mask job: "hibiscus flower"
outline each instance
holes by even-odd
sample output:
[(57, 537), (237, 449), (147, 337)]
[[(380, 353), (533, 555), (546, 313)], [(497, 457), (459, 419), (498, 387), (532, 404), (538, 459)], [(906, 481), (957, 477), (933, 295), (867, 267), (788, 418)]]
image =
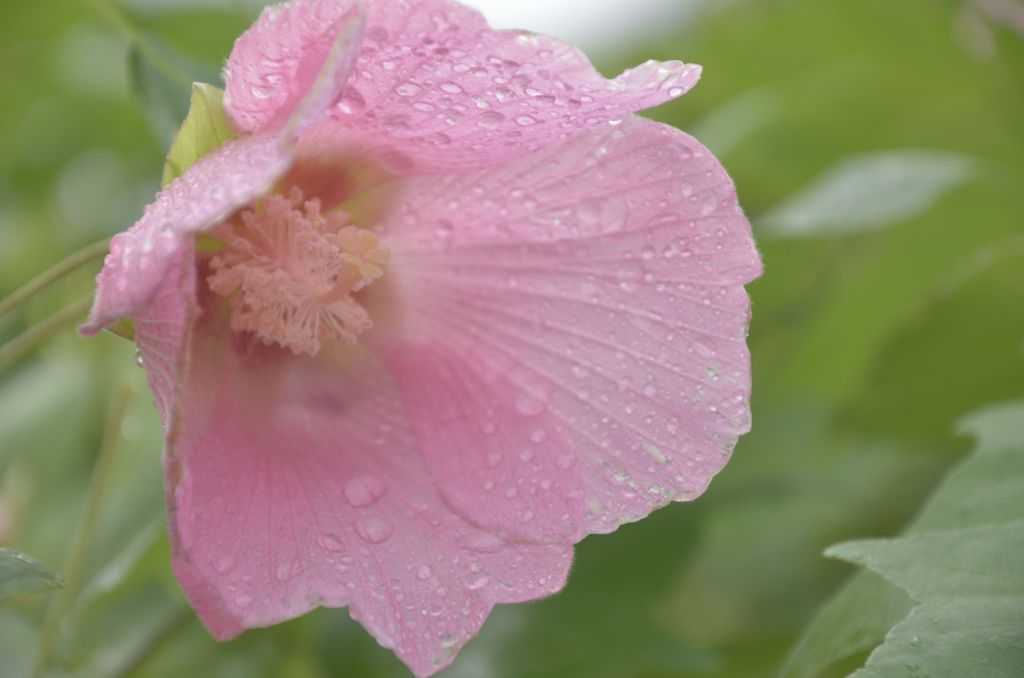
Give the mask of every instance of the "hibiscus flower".
[(343, 606), (420, 677), (440, 671), (477, 632), (494, 605), (538, 599), (564, 588), (575, 542), (592, 533), (607, 533), (668, 503), (699, 497), (749, 426), (748, 298), (742, 286), (760, 274), (760, 262), (730, 179), (708, 151), (685, 133), (632, 114), (684, 94), (699, 79), (696, 65), (650, 62), (606, 80), (575, 49), (546, 36), (490, 30), (479, 14), (451, 0), (298, 0), (268, 9), (237, 42), (226, 69), (223, 110), (234, 136), (167, 186), (134, 226), (111, 242), (86, 334), (129, 317), (165, 431), (166, 494), (175, 574), (204, 624), (218, 640), (300, 615), (319, 605)]

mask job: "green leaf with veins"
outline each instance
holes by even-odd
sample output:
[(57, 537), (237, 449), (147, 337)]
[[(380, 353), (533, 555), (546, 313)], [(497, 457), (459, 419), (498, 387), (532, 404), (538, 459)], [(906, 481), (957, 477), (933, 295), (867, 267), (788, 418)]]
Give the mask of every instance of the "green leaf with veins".
[[(908, 616), (890, 629), (883, 643), (870, 655), (864, 668), (855, 674), (860, 678), (886, 678), (898, 676), (1019, 676), (1024, 663), (1024, 528), (1024, 406), (1024, 401), (991, 408), (970, 419), (964, 428), (980, 437), (976, 453), (952, 472), (905, 535), (900, 538), (849, 542), (832, 547), (826, 554), (866, 567), (906, 591), (917, 604)], [(844, 609), (898, 605), (902, 592), (854, 580), (816, 619), (821, 628), (812, 627), (790, 659), (785, 676), (816, 676), (825, 665), (864, 648), (881, 631), (878, 617), (841, 614)], [(830, 635), (857, 638), (858, 627), (862, 633), (859, 641), (824, 649), (822, 639)]]

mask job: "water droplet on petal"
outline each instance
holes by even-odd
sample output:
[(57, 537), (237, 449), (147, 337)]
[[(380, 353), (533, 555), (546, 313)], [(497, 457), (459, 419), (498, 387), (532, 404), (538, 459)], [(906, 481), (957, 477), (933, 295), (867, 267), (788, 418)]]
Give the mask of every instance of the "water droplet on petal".
[(494, 111), (488, 111), (480, 115), (478, 123), (480, 126), (489, 129), (494, 129), (500, 126), (505, 119), (505, 115)]
[(214, 568), (218, 573), (223, 574), (227, 573), (234, 567), (236, 562), (233, 556), (227, 555), (223, 555), (216, 560), (214, 564)]
[(364, 507), (373, 503), (384, 494), (386, 488), (383, 482), (378, 478), (371, 476), (357, 476), (350, 480), (344, 488), (344, 493), (346, 498), (351, 505), (355, 507)]
[(296, 561), (283, 561), (277, 565), (275, 572), (276, 578), (280, 581), (285, 582), (296, 577), (301, 572), (302, 568), (301, 564)]
[(524, 416), (535, 416), (544, 412), (547, 406), (546, 402), (539, 393), (531, 393), (524, 391), (517, 396), (515, 403), (517, 411)]
[(431, 568), (427, 565), (423, 565), (418, 569), (417, 574), (417, 578), (420, 580), (426, 580), (430, 578), (433, 574)]
[(416, 95), (421, 89), (419, 85), (411, 82), (404, 82), (397, 87), (395, 91), (402, 96), (410, 97)]
[(271, 97), (273, 93), (271, 89), (255, 85), (251, 85), (250, 92), (254, 98), (261, 100), (265, 100)]
[(474, 551), (482, 553), (493, 553), (499, 551), (505, 544), (504, 540), (500, 537), (494, 534), (486, 532), (477, 532), (470, 535), (465, 544), (466, 547)]
[(318, 543), (323, 549), (334, 552), (344, 552), (345, 549), (344, 544), (336, 535), (330, 534), (323, 534), (318, 539)]
[(372, 516), (363, 516), (356, 521), (355, 528), (358, 535), (367, 542), (374, 544), (380, 543), (388, 539), (392, 533), (394, 527), (388, 522), (380, 518)]

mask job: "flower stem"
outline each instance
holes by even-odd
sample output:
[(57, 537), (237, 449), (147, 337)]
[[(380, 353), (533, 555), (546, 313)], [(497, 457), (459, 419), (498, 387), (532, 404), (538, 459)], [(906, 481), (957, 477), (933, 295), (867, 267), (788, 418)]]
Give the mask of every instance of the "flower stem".
[(65, 308), (32, 327), (8, 342), (0, 346), (0, 371), (4, 368), (35, 348), (42, 343), (67, 326), (81, 320), (88, 309), (91, 302), (90, 298), (86, 297)]
[(24, 303), (34, 295), (80, 267), (105, 254), (109, 247), (109, 240), (105, 239), (94, 243), (74, 253), (35, 278), (5, 298), (0, 299), (0, 318)]
[(45, 617), (32, 674), (33, 678), (41, 678), (45, 674), (53, 647), (57, 639), (60, 624), (78, 592), (79, 585), (99, 513), (105, 494), (105, 487), (111, 471), (128, 405), (133, 394), (131, 384), (125, 379), (119, 384), (113, 400), (94, 467), (81, 519), (76, 529), (63, 571), (65, 587), (52, 595)]

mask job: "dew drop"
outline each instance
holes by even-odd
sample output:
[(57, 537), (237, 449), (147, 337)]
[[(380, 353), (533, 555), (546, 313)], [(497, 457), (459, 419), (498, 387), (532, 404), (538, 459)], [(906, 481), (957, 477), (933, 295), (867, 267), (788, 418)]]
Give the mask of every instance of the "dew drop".
[(217, 559), (214, 564), (214, 568), (219, 574), (224, 574), (230, 571), (235, 565), (235, 560), (233, 556), (225, 555)]
[(343, 542), (335, 535), (327, 533), (329, 534), (322, 534), (317, 540), (319, 545), (325, 550), (333, 552), (344, 552), (345, 548)]
[(516, 124), (523, 126), (529, 126), (537, 123), (537, 121), (534, 117), (527, 115), (522, 115), (515, 118)]
[(500, 126), (505, 119), (504, 115), (495, 111), (488, 111), (480, 115), (479, 120), (479, 126), (489, 129), (494, 129)]
[(301, 567), (297, 562), (289, 561), (283, 561), (276, 566), (275, 575), (278, 580), (282, 582), (288, 581), (298, 575), (301, 571)]
[(417, 572), (417, 578), (422, 581), (429, 579), (433, 573), (431, 569), (428, 565), (422, 565)]
[(481, 575), (471, 579), (466, 583), (466, 588), (470, 590), (478, 590), (482, 588), (488, 584), (489, 578), (485, 575)]
[(345, 92), (338, 105), (338, 109), (341, 113), (349, 115), (354, 115), (363, 111), (366, 107), (366, 103), (359, 91), (353, 88), (349, 88)]
[(271, 89), (255, 85), (251, 85), (250, 92), (254, 98), (261, 100), (265, 100), (271, 97), (273, 93)]
[(353, 507), (363, 507), (371, 505), (384, 494), (386, 488), (383, 482), (378, 478), (371, 476), (358, 476), (351, 479), (344, 488), (344, 493), (347, 500)]
[(530, 437), (532, 442), (537, 443), (541, 443), (546, 439), (547, 435), (546, 430), (538, 428), (532, 432)]
[(480, 553), (493, 553), (499, 551), (505, 544), (504, 540), (500, 537), (494, 534), (486, 532), (478, 532), (469, 536), (465, 544), (467, 548)]
[(388, 522), (380, 518), (371, 516), (363, 516), (356, 521), (355, 528), (358, 535), (364, 540), (370, 543), (375, 544), (380, 543), (388, 539), (392, 533), (394, 527)]
[(415, 96), (421, 89), (420, 85), (410, 82), (405, 82), (397, 86), (396, 91), (400, 96), (410, 97)]
[(446, 240), (450, 238), (454, 230), (453, 224), (449, 220), (442, 219), (437, 222), (435, 230), (435, 235), (442, 240)]
[(517, 395), (515, 403), (516, 408), (519, 413), (525, 416), (536, 416), (544, 412), (547, 406), (546, 402), (540, 395), (524, 391)]

